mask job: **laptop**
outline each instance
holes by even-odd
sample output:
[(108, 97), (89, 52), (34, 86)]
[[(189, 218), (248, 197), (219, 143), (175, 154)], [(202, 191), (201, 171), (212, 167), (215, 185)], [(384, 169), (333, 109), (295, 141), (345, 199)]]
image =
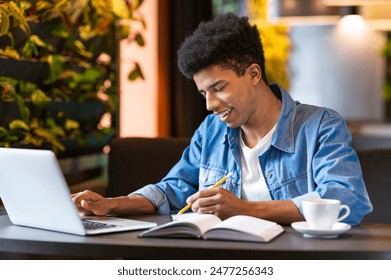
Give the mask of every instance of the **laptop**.
[(156, 223), (105, 216), (84, 217), (80, 216), (71, 198), (70, 191), (56, 157), (52, 151), (35, 149), (0, 148), (0, 197), (12, 223), (16, 225), (61, 232), (78, 235), (94, 235), (106, 233), (125, 231), (146, 229), (156, 226)]

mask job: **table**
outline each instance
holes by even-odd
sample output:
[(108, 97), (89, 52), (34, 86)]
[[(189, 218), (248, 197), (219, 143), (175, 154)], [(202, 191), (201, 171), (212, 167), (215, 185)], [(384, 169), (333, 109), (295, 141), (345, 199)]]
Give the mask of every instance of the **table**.
[[(138, 238), (139, 231), (108, 234), (98, 236), (86, 237), (12, 225), (7, 214), (0, 216), (0, 254), (12, 259), (14, 255), (24, 258), (31, 256), (40, 256), (44, 259), (58, 258), (63, 259), (156, 259), (239, 259), (266, 259), (270, 260), (279, 259), (285, 260), (290, 259), (304, 260), (309, 259), (391, 259), (391, 224), (364, 224), (354, 228), (335, 239), (319, 239), (305, 238), (289, 226), (284, 227), (286, 232), (268, 243), (255, 243), (184, 239)], [(150, 215), (146, 216), (135, 216), (130, 218), (156, 222), (160, 224), (170, 221), (170, 216), (160, 215)]]

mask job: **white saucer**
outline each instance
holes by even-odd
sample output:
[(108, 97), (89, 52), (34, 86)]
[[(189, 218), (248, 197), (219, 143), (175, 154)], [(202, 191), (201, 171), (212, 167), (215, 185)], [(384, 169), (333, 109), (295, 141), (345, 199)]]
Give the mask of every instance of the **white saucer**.
[(313, 238), (335, 238), (339, 235), (349, 230), (350, 230), (351, 226), (348, 224), (340, 222), (335, 223), (332, 227), (332, 229), (324, 230), (310, 229), (308, 223), (304, 221), (300, 222), (295, 222), (290, 225), (297, 231), (303, 234), (304, 237)]

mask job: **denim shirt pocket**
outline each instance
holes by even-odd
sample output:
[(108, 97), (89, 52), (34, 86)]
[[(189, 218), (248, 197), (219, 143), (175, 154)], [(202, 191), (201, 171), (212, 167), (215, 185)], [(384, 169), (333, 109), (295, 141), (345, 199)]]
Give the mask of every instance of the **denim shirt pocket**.
[(271, 188), (271, 192), (273, 199), (282, 200), (292, 199), (292, 198), (303, 195), (303, 194), (308, 193), (309, 189), (308, 184), (308, 173), (297, 174), (299, 175), (290, 178), (286, 178), (282, 183), (275, 185)]
[(226, 169), (207, 166), (200, 166), (199, 186), (199, 190), (212, 188), (211, 187), (230, 172), (233, 172), (233, 176), (229, 178), (225, 182), (221, 184), (221, 187), (231, 192), (235, 195), (240, 198), (241, 196), (241, 183), (240, 170), (231, 167)]
[[(199, 188), (200, 190), (209, 188), (211, 187), (221, 179), (228, 173), (227, 170), (217, 168), (205, 167), (201, 166), (199, 176)], [(221, 185), (224, 186), (225, 182)]]

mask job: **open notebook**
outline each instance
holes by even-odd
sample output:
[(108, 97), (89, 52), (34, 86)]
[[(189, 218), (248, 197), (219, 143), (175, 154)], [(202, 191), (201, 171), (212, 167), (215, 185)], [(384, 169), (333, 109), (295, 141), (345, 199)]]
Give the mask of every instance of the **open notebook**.
[(74, 204), (71, 198), (69, 189), (54, 153), (48, 150), (21, 149), (11, 148), (0, 148), (0, 197), (6, 209), (12, 224), (81, 235), (94, 235), (104, 233), (134, 230), (145, 229), (150, 228), (157, 225), (155, 223), (111, 217), (80, 217)]

